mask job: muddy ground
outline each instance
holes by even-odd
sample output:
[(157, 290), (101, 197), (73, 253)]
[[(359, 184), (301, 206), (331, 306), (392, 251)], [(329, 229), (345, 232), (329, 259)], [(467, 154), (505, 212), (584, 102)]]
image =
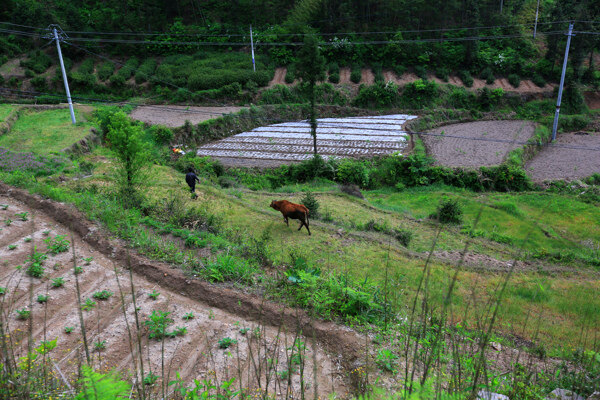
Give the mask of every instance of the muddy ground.
[(547, 146), (534, 156), (534, 158), (527, 163), (525, 168), (532, 179), (536, 182), (541, 182), (547, 180), (557, 180), (561, 179), (568, 180), (582, 179), (596, 173), (600, 173), (600, 133), (596, 133), (578, 132), (579, 133), (565, 133), (557, 135), (556, 143)]
[(183, 126), (187, 119), (193, 124), (197, 124), (204, 121), (220, 117), (224, 115), (240, 111), (244, 107), (202, 107), (169, 105), (167, 106), (153, 105), (147, 106), (138, 106), (130, 115), (131, 118), (150, 124), (157, 124), (169, 127), (176, 127)]
[(452, 167), (472, 167), (489, 166), (501, 164), (511, 150), (521, 147), (534, 134), (535, 124), (530, 121), (481, 121), (448, 125), (429, 131), (421, 137), (430, 155), (435, 159), (437, 164)]
[[(228, 289), (213, 287), (221, 296), (195, 290), (196, 296), (189, 296), (190, 288), (195, 286), (193, 281), (185, 280), (180, 271), (154, 265), (155, 269), (148, 265), (143, 269), (133, 261), (133, 292), (128, 270), (124, 268), (119, 246), (107, 247), (92, 238), (98, 233), (97, 228), (90, 227), (87, 235), (81, 236), (67, 208), (59, 203), (44, 201), (19, 191), (8, 191), (4, 185), (0, 191), (0, 204), (8, 204), (8, 210), (0, 210), (0, 221), (13, 220), (9, 227), (4, 223), (0, 234), (0, 286), (7, 288), (8, 293), (0, 298), (3, 321), (17, 355), (26, 350), (27, 334), (30, 323), (35, 341), (58, 339), (58, 346), (52, 352), (57, 370), (68, 379), (75, 378), (76, 367), (85, 357), (79, 320), (76, 290), (76, 278), (80, 286), (81, 302), (91, 299), (97, 303), (94, 307), (82, 312), (89, 350), (94, 366), (100, 370), (115, 368), (125, 372), (125, 376), (134, 376), (134, 359), (138, 359), (134, 309), (132, 292), (135, 296), (141, 324), (148, 320), (153, 311), (168, 311), (174, 321), (170, 328), (185, 327), (187, 334), (164, 340), (165, 377), (172, 381), (177, 371), (188, 384), (194, 379), (216, 378), (221, 381), (234, 377), (240, 379), (244, 388), (255, 390), (260, 379), (263, 389), (268, 374), (270, 379), (269, 391), (277, 397), (299, 397), (300, 377), (297, 366), (290, 386), (281, 372), (288, 368), (297, 331), (292, 323), (276, 326), (252, 317), (264, 313), (264, 320), (273, 319), (267, 303), (261, 311), (262, 299), (253, 299), (254, 312), (230, 312), (238, 306), (242, 310), (249, 300), (243, 296), (227, 298)], [(341, 354), (327, 353), (319, 342), (299, 336), (306, 346), (304, 380), (307, 385), (307, 396), (318, 384), (318, 393), (322, 395), (333, 392), (344, 394), (347, 390)], [(66, 252), (48, 256), (44, 263), (45, 275), (42, 279), (32, 278), (25, 274), (27, 259), (33, 251), (44, 253), (48, 245), (43, 240), (65, 234), (74, 245)], [(148, 327), (142, 326), (139, 332), (145, 371), (161, 376), (161, 341), (149, 338)], [(228, 350), (220, 349), (218, 341), (227, 337), (238, 341)], [(93, 293), (104, 290), (114, 293), (108, 300), (93, 299)], [(16, 310), (29, 309), (32, 315), (30, 320), (18, 320)], [(52, 279), (64, 277), (64, 287), (56, 288), (51, 287)], [(47, 295), (50, 299), (44, 304), (36, 302), (38, 295)], [(28, 221), (22, 221), (14, 214), (28, 212)], [(105, 341), (105, 349), (98, 352), (93, 344)], [(277, 365), (265, 374), (268, 359)], [(74, 263), (84, 270), (76, 276), (73, 272)], [(203, 296), (213, 298), (213, 305), (202, 302)], [(161, 293), (155, 301), (148, 295), (155, 291)], [(317, 375), (313, 380), (313, 360), (316, 361)], [(194, 319), (184, 320), (183, 315), (193, 313)], [(176, 289), (182, 279), (187, 289)], [(65, 327), (74, 327), (72, 334), (65, 333)], [(250, 328), (245, 335), (239, 332), (243, 328)], [(305, 324), (299, 315), (297, 325)], [(280, 317), (283, 322), (286, 317), (282, 310)], [(121, 302), (119, 284), (124, 295)], [(30, 284), (32, 289), (32, 301), (29, 295)], [(134, 339), (129, 341), (128, 329)], [(28, 202), (16, 200), (20, 196)], [(159, 377), (155, 387), (161, 386)], [(17, 245), (11, 251), (8, 245)]]

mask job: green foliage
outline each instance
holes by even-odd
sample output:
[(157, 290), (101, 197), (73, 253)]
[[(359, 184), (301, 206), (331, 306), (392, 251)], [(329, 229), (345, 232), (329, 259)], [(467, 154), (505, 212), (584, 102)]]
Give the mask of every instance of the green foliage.
[(47, 252), (54, 255), (68, 251), (69, 249), (70, 242), (66, 239), (66, 235), (57, 235), (53, 238), (47, 238), (43, 240), (47, 245)]
[(48, 295), (38, 295), (36, 301), (39, 303), (46, 303), (48, 301), (49, 297)]
[(140, 84), (148, 80), (154, 73), (157, 67), (157, 61), (153, 58), (148, 58), (141, 64), (135, 73), (135, 83)]
[(362, 188), (367, 188), (369, 185), (369, 171), (364, 161), (362, 161), (351, 159), (342, 159), (337, 166), (336, 176), (336, 180), (344, 184), (355, 184)]
[(304, 195), (300, 201), (300, 203), (307, 207), (309, 211), (309, 218), (318, 218), (319, 214), (319, 210), (320, 204), (311, 191), (307, 190)]
[(81, 388), (74, 400), (92, 400), (127, 399), (131, 390), (131, 386), (127, 383), (120, 380), (118, 376), (114, 373), (108, 374), (103, 374), (96, 372), (90, 367), (85, 365), (80, 368), (83, 376), (81, 383)]
[(12, 245), (8, 245), (8, 250), (13, 251), (11, 250), (15, 250), (18, 246), (14, 244), (10, 244)]
[(147, 295), (153, 300), (156, 300), (160, 295), (160, 293), (155, 290), (157, 289), (153, 289), (153, 291)]
[(59, 277), (57, 278), (53, 278), (52, 281), (51, 286), (54, 288), (59, 288), (63, 286), (64, 284), (64, 279), (63, 277)]
[(5, 295), (8, 291), (6, 287), (0, 287), (0, 296)]
[(100, 291), (93, 293), (92, 297), (99, 300), (108, 300), (114, 293), (108, 290), (104, 290)]
[(296, 65), (296, 74), (302, 81), (314, 86), (317, 81), (322, 81), (325, 76), (325, 59), (320, 50), (318, 44), (318, 39), (312, 35), (308, 35), (304, 37), (304, 43), (299, 52), (298, 53), (298, 61)]
[(25, 309), (18, 309), (15, 311), (17, 315), (17, 319), (22, 320), (26, 320), (30, 318), (31, 312), (31, 311), (24, 308)]
[(163, 145), (169, 144), (173, 137), (173, 131), (165, 126), (159, 125), (153, 125), (151, 128), (151, 133), (156, 143)]
[(45, 270), (43, 264), (47, 257), (45, 254), (37, 252), (34, 247), (34, 252), (27, 258), (26, 262), (28, 265), (26, 271), (27, 275), (37, 278), (41, 278), (44, 274)]
[(362, 78), (362, 69), (361, 65), (355, 64), (354, 66), (353, 64), (351, 71), (350, 80), (354, 83), (359, 84)]
[(520, 76), (517, 74), (511, 74), (508, 76), (508, 80), (509, 82), (513, 87), (518, 88), (520, 84), (521, 80)]
[(431, 104), (438, 96), (438, 85), (434, 82), (420, 79), (411, 83), (410, 83), (405, 86), (402, 94), (402, 102), (407, 106), (413, 108), (423, 108)]
[(385, 108), (394, 106), (398, 104), (400, 99), (398, 91), (398, 86), (392, 82), (383, 83), (382, 81), (370, 86), (361, 85), (358, 94), (352, 102), (356, 106), (370, 108)]
[(48, 91), (48, 85), (47, 80), (46, 78), (42, 76), (37, 76), (39, 77), (32, 78), (30, 82), (36, 91), (40, 92), (44, 92)]
[(97, 75), (99, 79), (99, 80), (104, 81), (108, 79), (113, 75), (115, 68), (115, 64), (110, 61), (106, 61), (100, 65), (97, 71)]
[(588, 109), (581, 91), (575, 82), (571, 82), (566, 84), (562, 99), (561, 108), (562, 111), (567, 114), (580, 114), (586, 112)]
[(413, 237), (413, 232), (407, 229), (400, 228), (396, 228), (392, 231), (395, 237), (404, 247), (408, 247)]
[(535, 73), (532, 78), (532, 82), (539, 87), (544, 87), (546, 84), (546, 82), (542, 75)]
[(99, 351), (105, 350), (106, 346), (106, 340), (102, 340), (104, 341), (97, 341), (93, 343), (94, 349), (94, 350)]
[(145, 377), (144, 376), (143, 383), (145, 385), (150, 386), (154, 385), (159, 377), (151, 372)]
[(44, 52), (38, 50), (31, 54), (28, 59), (20, 62), (20, 65), (25, 68), (28, 68), (34, 71), (35, 73), (40, 74), (44, 72), (49, 68), (52, 63), (51, 57)]
[(65, 326), (64, 328), (64, 332), (67, 334), (69, 334), (73, 332), (74, 331), (74, 327), (70, 326)]
[(397, 373), (397, 364), (398, 356), (394, 354), (391, 350), (385, 349), (379, 349), (377, 352), (376, 362), (379, 367), (383, 370), (395, 374)]
[[(139, 60), (135, 57), (130, 57), (121, 68), (117, 71), (116, 76), (118, 76), (119, 81), (123, 83), (127, 80), (132, 76), (139, 65)], [(113, 83), (112, 77), (110, 82)]]
[(486, 84), (490, 85), (494, 83), (495, 81), (495, 77), (493, 72), (491, 68), (487, 67), (482, 70), (482, 71), (480, 75), (480, 78), (485, 80)]
[(81, 309), (85, 311), (88, 311), (94, 308), (97, 304), (97, 303), (90, 298), (87, 298), (85, 302), (81, 305)]
[(144, 321), (144, 325), (148, 328), (149, 334), (149, 339), (155, 339), (159, 340), (168, 335), (167, 327), (174, 322), (173, 319), (169, 318), (170, 312), (168, 312), (153, 310), (148, 320)]
[(237, 340), (227, 337), (223, 338), (218, 341), (219, 348), (224, 349), (226, 349), (233, 345), (237, 343)]
[(462, 208), (458, 200), (449, 198), (450, 199), (443, 199), (437, 207), (436, 212), (430, 215), (430, 218), (435, 219), (442, 223), (447, 224), (460, 224), (462, 221), (462, 215), (463, 213)]
[(450, 72), (447, 68), (441, 67), (437, 69), (436, 68), (435, 76), (445, 82), (448, 82), (449, 78), (449, 74)]
[(194, 312), (190, 312), (185, 314), (184, 315), (182, 318), (187, 321), (195, 318), (194, 314), (192, 313)]
[(286, 74), (284, 79), (287, 84), (292, 84), (296, 78), (295, 69), (294, 67), (290, 65), (290, 66), (287, 67)]
[(418, 65), (414, 67), (415, 73), (419, 78), (423, 80), (427, 80), (428, 79), (428, 75), (426, 67), (421, 65)]
[(458, 72), (458, 76), (466, 87), (472, 87), (474, 81), (469, 71), (463, 70), (462, 70)]

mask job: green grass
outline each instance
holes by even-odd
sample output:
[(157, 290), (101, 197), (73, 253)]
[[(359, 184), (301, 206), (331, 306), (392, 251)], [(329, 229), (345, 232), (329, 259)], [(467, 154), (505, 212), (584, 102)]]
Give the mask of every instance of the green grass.
[(85, 120), (83, 113), (76, 110), (76, 118), (78, 122), (76, 125), (72, 125), (68, 109), (58, 109), (39, 112), (29, 111), (24, 112), (16, 122), (9, 133), (0, 137), (0, 147), (4, 147), (14, 151), (25, 152), (31, 152), (39, 154), (45, 154), (54, 152), (58, 152), (85, 137), (89, 132), (91, 124)]
[(6, 118), (10, 115), (12, 111), (14, 111), (16, 107), (13, 106), (8, 104), (0, 104), (0, 122), (4, 122)]

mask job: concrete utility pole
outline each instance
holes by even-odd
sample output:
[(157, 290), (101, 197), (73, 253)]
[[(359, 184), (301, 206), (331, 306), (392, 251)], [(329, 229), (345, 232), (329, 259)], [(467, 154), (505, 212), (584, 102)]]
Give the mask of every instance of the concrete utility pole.
[(568, 56), (573, 29), (573, 25), (572, 21), (569, 25), (568, 36), (562, 70), (557, 102), (555, 115), (553, 124), (552, 137), (552, 141), (555, 141), (556, 137), (558, 123), (561, 103), (563, 88), (568, 59)]
[(502, 14), (503, 6), (503, 0), (500, 0), (500, 14)]
[(535, 22), (533, 36), (534, 40), (536, 38), (537, 26), (538, 22), (539, 8), (540, 0), (538, 0), (537, 3), (536, 13), (535, 18)]
[(255, 73), (255, 58), (254, 54), (253, 37), (252, 27), (250, 24), (250, 30), (251, 46), (252, 62), (253, 70)]
[(56, 27), (53, 27), (53, 34), (56, 41), (57, 49), (61, 67), (64, 84), (68, 102), (70, 111), (72, 123), (75, 124), (76, 122), (73, 106), (68, 83), (67, 76), (64, 65), (60, 44), (60, 40), (57, 32)]

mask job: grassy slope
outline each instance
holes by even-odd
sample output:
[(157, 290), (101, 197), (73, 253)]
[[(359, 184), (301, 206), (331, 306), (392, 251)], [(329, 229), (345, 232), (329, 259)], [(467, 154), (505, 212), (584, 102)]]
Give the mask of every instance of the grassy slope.
[(65, 109), (58, 109), (39, 112), (31, 111), (25, 111), (13, 126), (9, 134), (4, 135), (0, 137), (0, 147), (4, 147), (15, 151), (28, 152), (32, 152), (40, 154), (45, 154), (53, 152), (57, 152), (65, 148), (86, 136), (89, 132), (91, 125), (85, 118), (84, 114), (76, 110), (76, 118), (78, 122), (75, 126), (72, 125), (70, 117), (69, 111)]
[(0, 104), (0, 122), (6, 121), (5, 120), (15, 108), (14, 106), (7, 104)]
[[(279, 213), (267, 207), (273, 197), (298, 199), (298, 195), (293, 196), (261, 192), (222, 190), (210, 185), (200, 185), (200, 199), (187, 202), (191, 206), (202, 204), (223, 215), (225, 228), (248, 236), (259, 237), (266, 228), (270, 231), (271, 238), (269, 251), (276, 263), (288, 263), (290, 252), (300, 253), (324, 271), (330, 270), (349, 274), (357, 279), (383, 281), (386, 264), (401, 307), (409, 304), (415, 291), (424, 263), (423, 258), (413, 258), (411, 251), (423, 252), (431, 247), (435, 226), (416, 222), (404, 214), (426, 215), (437, 203), (437, 198), (447, 194), (443, 191), (430, 191), (415, 207), (408, 204), (415, 195), (408, 193), (403, 194), (407, 203), (403, 206), (396, 195), (382, 192), (369, 193), (367, 197), (381, 199), (380, 203), (405, 207), (403, 212), (378, 210), (367, 202), (332, 193), (319, 196), (320, 203), (341, 211), (334, 215), (341, 220), (387, 219), (392, 227), (397, 225), (414, 229), (416, 237), (408, 252), (388, 237), (377, 233), (354, 232), (346, 225), (347, 234), (340, 236), (337, 232), (339, 225), (317, 221), (311, 223), (313, 235), (309, 237), (304, 229), (298, 233), (296, 221), (286, 228)], [(581, 267), (580, 271), (554, 275), (534, 272), (518, 273), (510, 281), (497, 322), (505, 333), (513, 333), (533, 340), (537, 329), (540, 342), (553, 347), (578, 346), (582, 326), (600, 327), (600, 298), (595, 295), (600, 288), (600, 281), (597, 271), (592, 268)], [(577, 237), (599, 238), (597, 226), (586, 236), (580, 226), (571, 222), (578, 220), (589, 226), (597, 222), (598, 216), (593, 213), (593, 207), (562, 196), (551, 195), (553, 206), (546, 211), (546, 223), (552, 224), (553, 230), (563, 232), (575, 243)], [(467, 305), (472, 312), (482, 312), (505, 275), (497, 273), (481, 273), (465, 270), (459, 273), (456, 295), (453, 300), (456, 315), (461, 315)], [(514, 201), (526, 216), (522, 218), (509, 218), (506, 212), (485, 207), (482, 226), (498, 221), (495, 225), (507, 230), (520, 221), (517, 231), (522, 233), (535, 226), (534, 220), (546, 202), (536, 200), (537, 194), (487, 194), (459, 193), (464, 198), (483, 196), (490, 201)], [(167, 167), (154, 167), (153, 174), (159, 183), (148, 188), (147, 193), (156, 199), (166, 196), (169, 191), (187, 192), (182, 175)], [(435, 262), (432, 269), (431, 286), (433, 296), (441, 299), (448, 285), (454, 266)], [(509, 246), (495, 243), (483, 238), (475, 238), (472, 249), (509, 259), (513, 249)], [(441, 233), (440, 248), (460, 250), (464, 245), (466, 237), (455, 227)], [(549, 246), (562, 246), (562, 240), (554, 240), (557, 244), (542, 234), (537, 240)], [(573, 203), (566, 217), (561, 219), (561, 203)], [(471, 220), (474, 212), (468, 205), (465, 220)], [(592, 328), (593, 333), (600, 334), (600, 328)]]

